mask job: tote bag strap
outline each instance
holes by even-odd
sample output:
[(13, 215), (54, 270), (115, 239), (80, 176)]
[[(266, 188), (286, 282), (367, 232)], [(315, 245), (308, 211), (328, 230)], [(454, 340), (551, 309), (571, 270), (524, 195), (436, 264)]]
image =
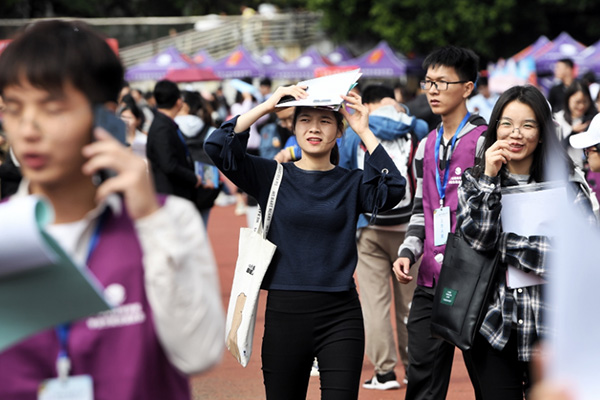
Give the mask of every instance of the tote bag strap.
[(262, 215), (260, 205), (258, 208), (257, 214), (253, 230), (258, 233), (262, 233), (263, 238), (266, 238), (270, 225), (279, 188), (282, 179), (283, 171), (283, 166), (279, 163), (277, 163), (277, 168), (276, 172), (271, 188), (267, 204), (267, 208), (265, 216), (264, 225), (264, 229), (262, 222)]

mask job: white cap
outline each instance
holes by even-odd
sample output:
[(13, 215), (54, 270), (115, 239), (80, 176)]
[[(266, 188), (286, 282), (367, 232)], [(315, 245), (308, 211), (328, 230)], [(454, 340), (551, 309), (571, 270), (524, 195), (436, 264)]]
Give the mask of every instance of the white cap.
[(587, 131), (577, 134), (569, 136), (569, 141), (572, 147), (580, 149), (584, 149), (595, 145), (600, 143), (600, 114), (597, 114), (592, 120), (587, 130)]

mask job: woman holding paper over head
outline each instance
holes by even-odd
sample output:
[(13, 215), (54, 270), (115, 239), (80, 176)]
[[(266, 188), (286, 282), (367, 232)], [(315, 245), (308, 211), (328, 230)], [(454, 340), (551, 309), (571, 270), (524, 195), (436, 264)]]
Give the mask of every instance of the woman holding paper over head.
[[(527, 194), (527, 189), (554, 180), (568, 179), (565, 198), (584, 213), (591, 223), (596, 223), (592, 204), (593, 198), (580, 170), (575, 167), (557, 138), (556, 129), (547, 101), (538, 89), (532, 86), (516, 86), (503, 93), (493, 109), (480, 163), (463, 174), (462, 183), (458, 190), (459, 200), (457, 226), (468, 243), (478, 251), (497, 250), (501, 255), (502, 271), (498, 276), (494, 294), (472, 348), (465, 353), (465, 361), (478, 399), (522, 400), (530, 383), (529, 367), (534, 351), (534, 344), (548, 335), (549, 328), (545, 319), (547, 304), (542, 296), (544, 280), (547, 276), (548, 257), (552, 247), (551, 240), (546, 233), (526, 234), (507, 230), (502, 215), (507, 219), (511, 209), (503, 201), (508, 202), (507, 187), (518, 187)], [(527, 273), (522, 283), (513, 283), (519, 271)], [(524, 207), (523, 202), (512, 207)], [(549, 220), (555, 215), (548, 215)]]
[[(306, 397), (310, 372), (314, 357), (319, 359), (322, 399), (357, 399), (364, 352), (364, 331), (362, 315), (353, 276), (357, 260), (355, 233), (358, 216), (365, 211), (375, 213), (392, 208), (404, 194), (405, 182), (392, 161), (368, 127), (368, 111), (356, 93), (341, 96), (352, 115), (343, 107), (338, 112), (322, 107), (296, 107), (293, 122), (293, 131), (304, 154), (300, 160), (283, 164), (283, 175), (267, 239), (278, 247), (262, 283), (262, 289), (268, 290), (262, 353), (262, 366), (267, 399), (302, 399)], [(248, 155), (245, 151), (249, 127), (260, 117), (273, 111), (283, 96), (291, 96), (298, 100), (308, 98), (304, 86), (279, 87), (268, 100), (246, 113), (224, 123), (206, 142), (206, 151), (229, 179), (258, 200), (261, 209), (265, 210), (267, 199), (278, 162)], [(336, 165), (339, 157), (336, 139), (342, 136), (344, 118), (360, 136), (369, 151), (364, 170), (347, 170)], [(331, 93), (336, 102), (340, 94)]]

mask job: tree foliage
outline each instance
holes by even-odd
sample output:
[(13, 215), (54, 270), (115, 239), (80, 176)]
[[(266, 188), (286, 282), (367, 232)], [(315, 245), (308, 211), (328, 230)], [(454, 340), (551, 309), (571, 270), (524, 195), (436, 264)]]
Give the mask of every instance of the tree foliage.
[(509, 56), (535, 41), (541, 34), (553, 39), (563, 31), (569, 32), (572, 36), (588, 45), (600, 39), (600, 26), (596, 21), (600, 12), (600, 3), (596, 0), (533, 0), (529, 1), (507, 0), (481, 0), (476, 2), (469, 0), (347, 0), (341, 2), (335, 0), (306, 0), (310, 9), (324, 11), (324, 26), (336, 41), (355, 41), (372, 44), (383, 38), (393, 47), (403, 52), (424, 54), (439, 46), (452, 44), (470, 47), (487, 60)]
[[(564, 30), (587, 46), (600, 39), (600, 26), (597, 22), (600, 11), (600, 0), (443, 0), (270, 0), (283, 10), (306, 9), (323, 12), (324, 18), (323, 23), (330, 37), (340, 43), (352, 42), (365, 49), (383, 39), (393, 47), (405, 53), (426, 54), (434, 48), (447, 44), (453, 44), (470, 47), (483, 57), (483, 61), (510, 56), (536, 40), (541, 35), (545, 35), (551, 40)], [(256, 9), (264, 1), (256, 0), (231, 0), (225, 1), (197, 0), (193, 2), (186, 0), (1, 0), (0, 5), (0, 15), (4, 18), (32, 18), (57, 16), (84, 17), (172, 16), (215, 14), (239, 15), (241, 6), (246, 5)]]

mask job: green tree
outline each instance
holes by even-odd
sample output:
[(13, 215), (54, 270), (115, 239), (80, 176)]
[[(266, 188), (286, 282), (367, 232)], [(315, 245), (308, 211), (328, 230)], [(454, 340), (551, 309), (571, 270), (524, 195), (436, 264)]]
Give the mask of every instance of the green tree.
[(370, 45), (384, 38), (393, 47), (405, 53), (415, 52), (422, 55), (441, 45), (452, 44), (470, 47), (480, 55), (484, 61), (510, 56), (533, 42), (542, 34), (552, 39), (563, 31), (569, 32), (572, 36), (588, 45), (600, 39), (600, 25), (595, 22), (600, 14), (600, 2), (593, 0), (536, 0), (528, 1), (506, 0), (485, 0), (476, 2), (469, 0), (359, 0), (306, 0), (310, 10), (321, 10), (324, 14), (324, 26), (333, 38), (340, 42), (351, 41)]

